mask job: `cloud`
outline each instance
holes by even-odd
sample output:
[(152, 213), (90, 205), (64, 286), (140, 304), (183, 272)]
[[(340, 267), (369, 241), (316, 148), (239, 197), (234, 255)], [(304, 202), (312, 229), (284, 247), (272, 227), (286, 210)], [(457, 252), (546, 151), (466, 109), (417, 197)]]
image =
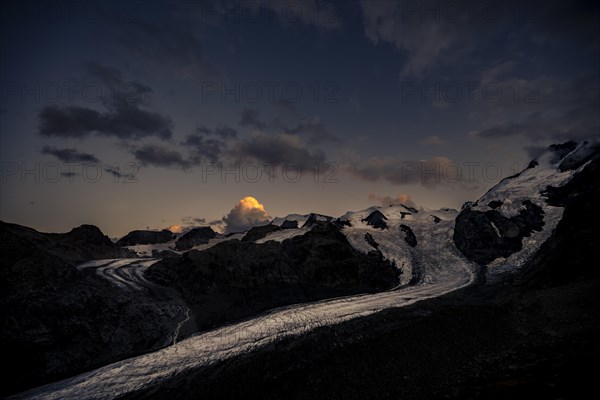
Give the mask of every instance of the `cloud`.
[(130, 177), (131, 174), (127, 173), (123, 173), (119, 170), (109, 165), (104, 165), (103, 170), (108, 173), (109, 173), (115, 178), (121, 179), (122, 178), (126, 178)]
[(526, 146), (524, 149), (527, 153), (530, 159), (535, 159), (538, 157), (548, 149), (547, 146)]
[(211, 134), (212, 132), (212, 130), (204, 125), (198, 125), (195, 130), (197, 134), (204, 135)]
[(447, 141), (441, 138), (440, 136), (435, 135), (427, 138), (419, 142), (420, 144), (427, 145), (442, 146), (448, 143), (447, 142)]
[(302, 118), (297, 125), (292, 127), (283, 127), (282, 132), (289, 134), (305, 135), (311, 143), (316, 144), (323, 142), (340, 143), (341, 141), (336, 135), (329, 131), (317, 116), (310, 118)]
[(259, 113), (258, 110), (250, 108), (243, 108), (241, 118), (239, 125), (262, 131), (267, 127), (267, 124), (261, 121), (259, 117)]
[(235, 206), (222, 220), (226, 224), (225, 229), (225, 233), (240, 232), (245, 231), (254, 226), (269, 224), (270, 218), (262, 204), (258, 202), (258, 200), (253, 197), (245, 197), (238, 202)]
[[(179, 233), (188, 231), (194, 228), (201, 226), (209, 226), (213, 228), (213, 230), (221, 232), (223, 231), (224, 222), (220, 219), (207, 222), (206, 218), (202, 218), (196, 217), (189, 216), (181, 218), (181, 223), (171, 225), (168, 229), (175, 233)], [(173, 228), (174, 230), (170, 229)], [(177, 232), (173, 231), (176, 230)]]
[(225, 231), (225, 222), (221, 219), (217, 219), (219, 220), (213, 220), (209, 222), (208, 223), (207, 225), (211, 227), (215, 232), (224, 233)]
[(387, 207), (391, 205), (396, 205), (401, 204), (410, 207), (416, 207), (416, 204), (414, 203), (409, 195), (404, 193), (397, 196), (398, 197), (383, 196), (377, 195), (371, 192), (368, 197), (370, 201), (378, 201), (382, 206)]
[(359, 178), (369, 182), (384, 181), (394, 184), (400, 185), (405, 184), (419, 184), (429, 187), (433, 187), (444, 184), (452, 184), (464, 181), (463, 172), (461, 166), (444, 156), (440, 156), (425, 160), (414, 161), (408, 160), (402, 160), (392, 157), (373, 157), (362, 163), (358, 157), (343, 166), (343, 170)]
[(223, 140), (219, 138), (208, 138), (200, 134), (187, 135), (185, 141), (182, 142), (183, 145), (187, 146), (191, 154), (191, 158), (194, 163), (198, 164), (206, 160), (213, 163), (219, 161), (222, 153), (227, 146), (227, 143)]
[(278, 99), (273, 102), (274, 106), (283, 111), (289, 115), (290, 115), (297, 118), (302, 118), (298, 111), (297, 110), (294, 103), (288, 100), (281, 98), (279, 99)]
[(236, 138), (237, 136), (237, 131), (233, 128), (225, 125), (221, 125), (216, 128), (214, 132), (215, 135), (220, 137), (224, 139), (229, 139)]
[(191, 154), (191, 159), (194, 164), (198, 164), (204, 161), (215, 162), (219, 161), (222, 154), (229, 144), (237, 138), (238, 134), (237, 130), (227, 125), (219, 125), (213, 130), (203, 125), (198, 125), (195, 130), (195, 133), (187, 136), (181, 144), (187, 147)]
[(65, 163), (98, 163), (99, 161), (94, 155), (87, 153), (80, 152), (73, 148), (65, 148), (61, 149), (53, 147), (48, 146), (44, 146), (41, 152), (42, 154), (46, 154), (53, 155), (61, 161)]
[(181, 153), (177, 151), (171, 150), (161, 146), (151, 145), (146, 145), (144, 146), (133, 150), (132, 153), (138, 161), (139, 160), (143, 165), (152, 165), (158, 167), (176, 167), (184, 169), (191, 167), (191, 163), (187, 160), (185, 160)]
[[(467, 23), (450, 23), (441, 18), (422, 19), (419, 15), (409, 11), (410, 3), (384, 0), (361, 0), (365, 30), (365, 35), (375, 43), (384, 42), (391, 42), (400, 50), (406, 53), (408, 59), (402, 71), (404, 75), (420, 76), (435, 63), (445, 63), (457, 58), (458, 53), (462, 54), (468, 47), (472, 47), (477, 37), (473, 35), (467, 40), (463, 40), (470, 30)], [(440, 1), (428, 2), (428, 7), (440, 7)], [(425, 6), (412, 2), (412, 8), (419, 10)]]
[[(597, 134), (600, 129), (600, 94), (596, 89), (600, 84), (600, 74), (596, 73), (570, 81), (559, 80), (542, 77), (532, 80), (509, 78), (495, 82), (503, 96), (492, 103), (478, 97), (476, 106), (468, 117), (478, 127), (469, 133), (471, 137), (494, 140), (515, 137), (528, 139), (532, 142), (578, 140)], [(515, 95), (515, 88), (520, 89)], [(482, 85), (487, 82), (482, 80)]]
[(160, 114), (143, 110), (133, 106), (118, 106), (115, 112), (99, 112), (95, 110), (73, 106), (65, 107), (47, 106), (42, 109), (39, 115), (40, 122), (39, 127), (39, 133), (44, 136), (53, 137), (76, 138), (83, 138), (95, 133), (110, 136), (115, 136), (121, 139), (138, 139), (150, 136), (157, 136), (164, 140), (171, 137), (173, 124), (171, 119)]
[(276, 103), (277, 107), (283, 110), (294, 117), (298, 122), (294, 125), (288, 125), (277, 117), (270, 122), (262, 121), (258, 110), (250, 108), (243, 108), (241, 118), (239, 125), (253, 129), (261, 132), (274, 133), (281, 133), (304, 136), (312, 144), (317, 144), (325, 142), (336, 143), (341, 143), (340, 138), (330, 131), (321, 120), (318, 116), (308, 117), (302, 116), (291, 102), (281, 100)]
[(190, 216), (182, 218), (182, 223), (187, 226), (191, 226), (200, 225), (206, 224), (206, 220), (205, 218), (193, 217)]
[(86, 65), (87, 72), (91, 77), (99, 79), (105, 86), (113, 88), (123, 83), (122, 72), (118, 69), (93, 62), (91, 62)]
[[(517, 2), (508, 1), (492, 2), (451, 2), (443, 0), (413, 1), (361, 0), (365, 34), (373, 43), (392, 43), (406, 58), (401, 75), (419, 77), (444, 69), (443, 74), (447, 73), (450, 66), (464, 70), (496, 59), (503, 54), (529, 62), (539, 55), (544, 58), (536, 63), (554, 62), (558, 53), (547, 51), (551, 48), (570, 47), (576, 46), (592, 54), (597, 54), (600, 44), (598, 37), (598, 28), (600, 21), (599, 7), (583, 0), (568, 2), (545, 2), (539, 1)], [(493, 54), (489, 52), (490, 44), (502, 41), (502, 46), (493, 46)]]
[(193, 80), (197, 82), (222, 80), (223, 76), (219, 69), (209, 60), (204, 51), (202, 43), (191, 30), (187, 30), (179, 26), (151, 23), (143, 21), (138, 21), (134, 24), (130, 24), (127, 36), (120, 39), (128, 51), (138, 54), (160, 66), (167, 68), (170, 72), (175, 71), (181, 78)]
[(324, 163), (326, 158), (323, 152), (317, 150), (311, 151), (301, 142), (297, 136), (286, 134), (270, 135), (262, 133), (255, 133), (250, 138), (236, 142), (232, 149), (228, 153), (232, 158), (241, 162), (249, 162), (253, 161), (275, 165), (295, 164), (302, 168), (313, 168)]
[(174, 233), (179, 233), (183, 232), (184, 228), (181, 224), (173, 224), (166, 228), (164, 228)]
[(106, 110), (100, 111), (94, 109), (76, 106), (59, 107), (54, 105), (44, 107), (39, 114), (39, 134), (49, 137), (82, 138), (95, 134), (135, 140), (151, 136), (157, 136), (164, 140), (169, 139), (172, 135), (173, 123), (170, 118), (159, 113), (146, 110), (141, 107), (149, 103), (149, 96), (152, 92), (152, 88), (137, 82), (124, 82), (120, 70), (98, 64), (91, 63), (87, 65), (87, 72), (89, 76), (100, 81), (106, 90), (102, 92), (102, 105)]

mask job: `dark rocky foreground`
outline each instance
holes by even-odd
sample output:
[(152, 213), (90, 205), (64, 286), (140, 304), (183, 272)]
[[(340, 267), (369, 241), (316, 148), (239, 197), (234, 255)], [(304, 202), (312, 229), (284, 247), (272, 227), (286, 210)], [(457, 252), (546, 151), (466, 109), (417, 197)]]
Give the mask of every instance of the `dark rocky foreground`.
[(0, 395), (18, 391), (70, 376), (102, 365), (159, 348), (169, 343), (178, 315), (173, 306), (176, 294), (171, 291), (148, 292), (144, 291), (129, 292), (121, 290), (92, 271), (79, 271), (73, 265), (85, 260), (130, 255), (130, 253), (116, 246), (95, 227), (83, 226), (65, 234), (47, 234), (17, 225), (0, 222), (0, 324), (0, 350), (5, 367), (0, 384)]
[(284, 340), (257, 352), (243, 356), (209, 369), (203, 369), (177, 377), (163, 386), (126, 398), (145, 399), (224, 399), (249, 398), (272, 399), (435, 399), (439, 398), (516, 399), (586, 399), (596, 388), (596, 363), (600, 356), (600, 271), (596, 266), (597, 246), (600, 241), (599, 229), (590, 216), (595, 213), (600, 195), (600, 169), (597, 161), (563, 188), (549, 191), (549, 202), (566, 206), (564, 216), (554, 233), (520, 275), (506, 275), (502, 281), (467, 288), (439, 298), (423, 301), (406, 308), (387, 310), (371, 316), (316, 330), (304, 336)]
[[(204, 330), (222, 323), (250, 316), (271, 308), (298, 303), (360, 293), (369, 293), (390, 289), (398, 284), (398, 270), (375, 251), (366, 255), (354, 249), (335, 224), (316, 224), (307, 234), (294, 237), (281, 243), (270, 241), (263, 244), (234, 240), (221, 243), (204, 251), (190, 251), (180, 257), (165, 259), (149, 268), (145, 277), (161, 285), (172, 287), (181, 293), (192, 311), (199, 330)], [(262, 235), (261, 229), (255, 229)]]

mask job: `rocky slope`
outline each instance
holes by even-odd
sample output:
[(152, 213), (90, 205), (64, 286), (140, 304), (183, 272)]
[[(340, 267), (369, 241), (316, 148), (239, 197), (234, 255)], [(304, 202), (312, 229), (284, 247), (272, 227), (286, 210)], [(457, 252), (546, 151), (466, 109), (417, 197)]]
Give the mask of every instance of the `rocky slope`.
[(0, 344), (4, 362), (7, 366), (0, 384), (0, 395), (16, 391), (68, 376), (85, 370), (161, 347), (169, 343), (180, 308), (174, 308), (167, 294), (157, 298), (155, 293), (122, 291), (101, 277), (75, 269), (74, 264), (82, 259), (115, 257), (130, 253), (117, 247), (95, 227), (83, 226), (65, 234), (45, 234), (26, 227), (0, 222), (0, 325)]
[(0, 221), (0, 227), (8, 234), (22, 238), (42, 250), (54, 255), (69, 264), (75, 264), (92, 259), (115, 258), (133, 256), (133, 253), (114, 244), (107, 236), (102, 233), (98, 227), (91, 225), (82, 225), (66, 233), (43, 233), (27, 227)]
[(456, 219), (453, 237), (455, 244), (467, 258), (487, 268), (487, 277), (492, 279), (495, 275), (521, 268), (535, 253), (542, 243), (548, 239), (562, 218), (564, 204), (549, 196), (549, 192), (554, 193), (562, 193), (572, 180), (579, 180), (591, 170), (600, 150), (600, 146), (596, 140), (577, 145), (573, 142), (550, 146), (548, 151), (535, 160), (523, 171), (502, 181), (474, 203), (466, 203)]
[(194, 228), (179, 237), (175, 242), (175, 249), (179, 251), (183, 251), (188, 250), (196, 246), (209, 243), (210, 239), (216, 238), (216, 233), (209, 227), (197, 227), (199, 228)]
[(166, 243), (170, 241), (174, 238), (174, 234), (170, 231), (166, 229), (161, 230), (163, 231), (135, 230), (130, 232), (122, 238), (117, 241), (116, 245), (121, 247), (138, 245), (157, 244)]
[(376, 253), (364, 254), (354, 249), (340, 231), (332, 224), (316, 226), (305, 234), (281, 242), (269, 241), (263, 244), (234, 240), (221, 243), (203, 251), (190, 251), (180, 257), (167, 259), (150, 267), (146, 274), (147, 278), (157, 283), (175, 288), (180, 291), (193, 311), (199, 330), (208, 328), (224, 322), (249, 316), (270, 308), (291, 304), (363, 292), (374, 292), (392, 288), (398, 284), (398, 270)]

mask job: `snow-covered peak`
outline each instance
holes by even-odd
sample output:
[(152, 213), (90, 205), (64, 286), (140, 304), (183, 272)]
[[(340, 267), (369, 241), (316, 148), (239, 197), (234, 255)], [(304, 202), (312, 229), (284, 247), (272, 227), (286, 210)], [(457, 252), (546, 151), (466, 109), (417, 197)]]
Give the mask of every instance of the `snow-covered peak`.
[(284, 217), (275, 217), (271, 222), (272, 226), (273, 225), (281, 226), (286, 220), (289, 221), (296, 221), (298, 222), (298, 226), (302, 226), (306, 221), (309, 217), (309, 214), (296, 214), (292, 213)]
[(465, 256), (483, 265), (487, 265), (486, 276), (490, 279), (501, 273), (517, 271), (521, 267), (526, 264), (553, 232), (563, 216), (563, 208), (547, 203), (548, 187), (562, 187), (585, 168), (600, 149), (598, 139), (590, 139), (579, 144), (568, 142), (551, 146), (519, 173), (505, 179), (492, 188), (475, 203), (466, 204), (456, 220), (455, 229), (455, 242)]
[(484, 211), (493, 208), (501, 212), (504, 216), (509, 217), (517, 215), (523, 208), (523, 201), (528, 200), (541, 207), (545, 206), (544, 192), (548, 186), (559, 187), (569, 181), (571, 177), (585, 167), (590, 158), (598, 151), (600, 143), (598, 139), (590, 139), (578, 145), (572, 141), (559, 145), (553, 145), (529, 164), (527, 168), (519, 173), (504, 179), (492, 188), (473, 205), (473, 210)]
[[(451, 257), (456, 264), (456, 253), (453, 248), (452, 239), (453, 222), (459, 211), (446, 208), (438, 210), (416, 209), (402, 205), (394, 205), (386, 207), (374, 206), (363, 210), (347, 212), (338, 219), (342, 221), (347, 221), (349, 225), (342, 225), (342, 231), (354, 248), (365, 253), (377, 251), (386, 259), (392, 261), (402, 272), (400, 279), (402, 285), (423, 280), (438, 279), (432, 275)], [(379, 219), (383, 219), (385, 226), (381, 224)], [(382, 214), (384, 219), (380, 217), (378, 213)]]

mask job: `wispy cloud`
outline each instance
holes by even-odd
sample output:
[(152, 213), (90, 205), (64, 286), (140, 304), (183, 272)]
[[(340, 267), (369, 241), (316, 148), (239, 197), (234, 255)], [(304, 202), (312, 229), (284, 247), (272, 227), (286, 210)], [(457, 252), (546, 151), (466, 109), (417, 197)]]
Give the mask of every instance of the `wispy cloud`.
[(44, 146), (40, 153), (54, 156), (61, 161), (65, 163), (97, 163), (100, 161), (93, 154), (81, 152), (73, 148), (57, 148), (49, 146)]

